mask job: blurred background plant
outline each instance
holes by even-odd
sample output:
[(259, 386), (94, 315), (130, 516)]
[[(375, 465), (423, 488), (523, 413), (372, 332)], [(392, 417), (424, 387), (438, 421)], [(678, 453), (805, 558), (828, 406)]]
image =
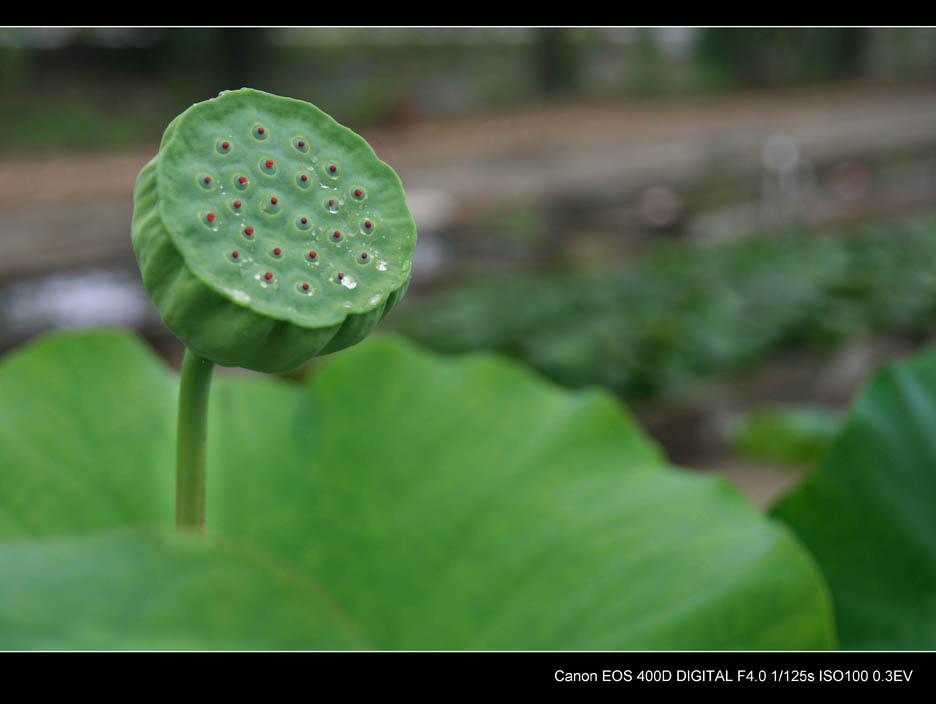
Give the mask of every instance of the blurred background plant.
[[(314, 28), (304, 29), (0, 28), (0, 248), (0, 351), (50, 329), (113, 324), (135, 328), (176, 365), (182, 352), (143, 294), (129, 239), (132, 188), (138, 171), (154, 153), (167, 119), (223, 89), (249, 86), (310, 101), (362, 134), (401, 175), (420, 233), (412, 288), (385, 325), (439, 351), (490, 349), (515, 357), (567, 387), (601, 384), (619, 395), (677, 463), (732, 475), (762, 505), (799, 478), (797, 471), (816, 463), (843, 406), (876, 365), (927, 345), (936, 331), (936, 29), (704, 29), (640, 28)], [(769, 446), (776, 437), (792, 437), (786, 453)]]

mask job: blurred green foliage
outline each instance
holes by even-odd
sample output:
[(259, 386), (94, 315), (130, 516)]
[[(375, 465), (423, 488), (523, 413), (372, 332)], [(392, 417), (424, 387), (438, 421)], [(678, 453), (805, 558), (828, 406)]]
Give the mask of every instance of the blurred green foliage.
[(760, 408), (745, 416), (734, 430), (731, 440), (734, 451), (744, 457), (766, 460), (792, 466), (812, 466), (820, 461), (842, 426), (843, 421), (841, 412), (836, 409), (814, 406), (773, 406)]
[(552, 275), (496, 277), (467, 282), (429, 301), (403, 308), (387, 323), (430, 348), (450, 353), (478, 349), (495, 350), (526, 362), (567, 387), (601, 384), (628, 400), (644, 399), (708, 375), (738, 371), (783, 349), (801, 345), (829, 349), (850, 338), (879, 331), (924, 336), (936, 330), (936, 220), (889, 226), (882, 230), (859, 229), (837, 235), (785, 234), (706, 246), (676, 243), (665, 245), (621, 268)]
[[(38, 148), (106, 148), (159, 139), (159, 124), (147, 118), (149, 114), (174, 114), (223, 90), (248, 86), (325, 105), (339, 121), (358, 127), (379, 124), (403, 124), (415, 118), (433, 119), (556, 100), (614, 100), (647, 96), (680, 95), (846, 79), (931, 80), (936, 63), (936, 29), (858, 28), (471, 28), (87, 28), (47, 27), (39, 28), (0, 28), (0, 83), (5, 109), (0, 112), (0, 150), (34, 150)], [(88, 112), (104, 114), (103, 121), (79, 119)]]
[(701, 60), (738, 85), (756, 87), (788, 83), (839, 79), (858, 75), (863, 67), (862, 63), (872, 30), (868, 28), (775, 28), (710, 28), (700, 34), (698, 49)]

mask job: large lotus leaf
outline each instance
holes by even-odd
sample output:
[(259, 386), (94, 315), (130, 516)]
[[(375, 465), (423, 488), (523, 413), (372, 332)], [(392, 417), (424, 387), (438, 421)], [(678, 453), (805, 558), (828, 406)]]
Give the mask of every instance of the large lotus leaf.
[[(820, 648), (832, 645), (831, 609), (823, 582), (810, 557), (786, 529), (761, 516), (727, 482), (672, 470), (608, 394), (563, 392), (508, 362), (484, 355), (444, 361), (394, 339), (375, 339), (319, 363), (308, 387), (262, 377), (217, 377), (209, 417), (208, 537), (203, 551), (117, 526), (172, 523), (173, 427), (177, 381), (145, 347), (125, 334), (99, 333), (46, 338), (0, 363), (0, 582), (0, 647), (282, 647), (482, 649), (674, 648), (679, 649)], [(219, 603), (203, 615), (213, 593)], [(297, 603), (307, 610), (293, 619)]]
[(817, 472), (778, 503), (772, 513), (790, 524), (816, 556), (832, 590), (842, 647), (853, 649), (936, 649), (936, 351), (930, 351), (908, 362), (893, 363), (877, 373), (856, 400), (847, 423)]
[(188, 649), (242, 649), (247, 645), (259, 649), (302, 649), (371, 646), (311, 579), (279, 564), (267, 555), (211, 538), (200, 540), (176, 534), (145, 531), (133, 533), (109, 533), (78, 536), (0, 540), (0, 649)]
[(164, 364), (131, 336), (117, 332), (52, 336), (8, 355), (0, 365), (0, 535), (57, 535), (143, 523), (171, 522), (173, 513), (175, 444), (174, 413), (178, 381)]

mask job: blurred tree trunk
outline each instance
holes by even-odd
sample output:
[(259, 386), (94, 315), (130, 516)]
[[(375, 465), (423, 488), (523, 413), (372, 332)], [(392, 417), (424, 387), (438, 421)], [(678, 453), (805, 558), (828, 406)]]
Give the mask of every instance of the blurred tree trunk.
[(259, 66), (264, 67), (266, 63), (264, 55), (267, 49), (267, 30), (258, 28), (221, 28), (218, 36), (219, 52), (225, 85), (231, 90), (250, 86)]
[(540, 92), (544, 97), (554, 97), (559, 95), (575, 93), (579, 89), (582, 63), (582, 55), (569, 29), (563, 28), (542, 28), (536, 30), (533, 44), (534, 60)]

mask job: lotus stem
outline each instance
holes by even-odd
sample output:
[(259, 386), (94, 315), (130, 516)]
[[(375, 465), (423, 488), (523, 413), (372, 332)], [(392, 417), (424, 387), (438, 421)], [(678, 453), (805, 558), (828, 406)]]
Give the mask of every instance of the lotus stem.
[(179, 399), (177, 444), (176, 493), (176, 525), (179, 530), (199, 532), (205, 531), (206, 476), (206, 438), (208, 401), (214, 363), (186, 349), (182, 368)]

